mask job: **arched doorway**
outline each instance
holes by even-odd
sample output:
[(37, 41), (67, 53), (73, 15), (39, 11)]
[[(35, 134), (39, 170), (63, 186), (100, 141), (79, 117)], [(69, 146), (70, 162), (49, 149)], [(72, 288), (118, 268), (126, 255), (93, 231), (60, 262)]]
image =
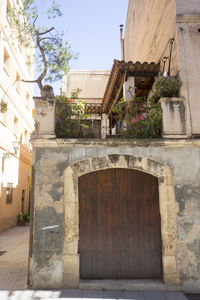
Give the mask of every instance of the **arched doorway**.
[[(80, 273), (80, 251), (79, 246), (80, 234), (79, 229), (80, 231), (80, 208), (79, 197), (80, 193), (79, 188), (79, 178), (90, 173), (112, 169), (124, 169), (136, 171), (152, 176), (157, 180), (159, 193), (159, 211), (161, 218), (162, 255), (162, 270), (164, 283), (169, 284), (179, 284), (179, 277), (176, 266), (177, 260), (176, 244), (177, 228), (177, 221), (178, 205), (175, 200), (172, 172), (168, 166), (156, 161), (143, 157), (139, 157), (131, 155), (116, 154), (108, 155), (90, 158), (77, 162), (66, 168), (64, 175), (65, 180), (64, 197), (65, 232), (63, 254), (63, 268), (64, 272), (63, 287), (77, 287), (81, 278)], [(90, 189), (86, 180), (86, 189)], [(146, 212), (144, 211), (144, 216)]]
[(89, 173), (79, 177), (79, 243), (80, 265), (80, 279), (162, 279), (162, 253), (161, 232), (159, 202), (158, 179), (151, 175), (137, 170), (121, 168), (112, 168)]

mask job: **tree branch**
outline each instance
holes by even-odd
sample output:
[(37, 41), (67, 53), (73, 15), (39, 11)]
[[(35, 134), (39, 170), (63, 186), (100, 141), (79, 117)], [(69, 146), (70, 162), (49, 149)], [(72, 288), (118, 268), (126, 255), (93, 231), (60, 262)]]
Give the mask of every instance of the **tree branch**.
[(42, 37), (44, 38), (40, 38), (40, 41), (46, 40), (46, 39), (54, 41), (55, 41), (59, 40), (55, 37), (56, 38), (52, 37)]
[(44, 31), (46, 32), (40, 32), (42, 33), (38, 32), (36, 33), (40, 36), (46, 34), (55, 29), (54, 27), (49, 28), (51, 29)]
[(21, 79), (22, 82), (31, 83), (38, 83), (38, 82), (37, 78), (36, 80), (27, 80)]
[(47, 73), (47, 62), (45, 54), (45, 51), (43, 47), (42, 47), (40, 42), (41, 42), (39, 35), (38, 33), (36, 36), (36, 43), (38, 47), (42, 57), (43, 65), (43, 70), (39, 77), (38, 77), (36, 81), (39, 87), (41, 92), (42, 92), (42, 86), (43, 88), (42, 81), (46, 75)]

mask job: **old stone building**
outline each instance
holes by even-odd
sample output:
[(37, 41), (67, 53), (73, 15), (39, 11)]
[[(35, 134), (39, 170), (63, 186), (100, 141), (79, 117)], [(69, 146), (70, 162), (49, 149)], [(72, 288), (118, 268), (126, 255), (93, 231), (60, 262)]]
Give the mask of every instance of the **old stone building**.
[(130, 82), (137, 87), (136, 93), (149, 93), (160, 65), (163, 70), (163, 56), (168, 57), (164, 68), (169, 69), (170, 41), (174, 38), (173, 51), (171, 58), (171, 74), (180, 71), (182, 87), (178, 98), (161, 98), (163, 130), (161, 138), (140, 139), (112, 138), (110, 129), (101, 139), (57, 139), (55, 135), (55, 100), (52, 94), (45, 97), (36, 98), (36, 131), (32, 137), (33, 153), (33, 211), (29, 282), (32, 287), (48, 288), (73, 287), (78, 288), (83, 287), (114, 289), (159, 290), (200, 291), (200, 259), (199, 255), (200, 239), (200, 191), (199, 187), (200, 177), (200, 131), (198, 119), (199, 107), (198, 95), (199, 87), (198, 80), (199, 76), (200, 10), (199, 1), (169, 0), (130, 0), (124, 42), (124, 62), (115, 61), (110, 75), (102, 104), (101, 114), (103, 123), (110, 126), (110, 107), (117, 102), (122, 93), (128, 102), (126, 89)]

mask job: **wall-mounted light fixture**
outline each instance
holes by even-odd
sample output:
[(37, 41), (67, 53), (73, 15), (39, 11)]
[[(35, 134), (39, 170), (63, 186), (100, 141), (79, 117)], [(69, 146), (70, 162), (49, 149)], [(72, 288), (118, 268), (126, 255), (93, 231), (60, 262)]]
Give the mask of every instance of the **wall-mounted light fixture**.
[(17, 155), (20, 145), (20, 141), (18, 141), (17, 139), (12, 142), (13, 144), (14, 152), (11, 152), (7, 151), (7, 152), (3, 154), (4, 159), (10, 158), (11, 156), (16, 155)]

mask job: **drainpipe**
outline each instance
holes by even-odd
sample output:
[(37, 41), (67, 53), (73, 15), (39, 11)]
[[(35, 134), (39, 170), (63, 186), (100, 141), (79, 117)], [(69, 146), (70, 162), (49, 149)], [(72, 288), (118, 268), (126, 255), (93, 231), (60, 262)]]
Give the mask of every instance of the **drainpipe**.
[(120, 37), (121, 51), (121, 60), (124, 61), (124, 42), (123, 33), (123, 29), (124, 25), (121, 24), (120, 27)]
[(174, 40), (174, 38), (172, 38), (169, 40), (170, 46), (170, 50), (169, 59), (169, 63), (167, 75), (170, 76), (171, 66), (172, 55), (172, 51)]

